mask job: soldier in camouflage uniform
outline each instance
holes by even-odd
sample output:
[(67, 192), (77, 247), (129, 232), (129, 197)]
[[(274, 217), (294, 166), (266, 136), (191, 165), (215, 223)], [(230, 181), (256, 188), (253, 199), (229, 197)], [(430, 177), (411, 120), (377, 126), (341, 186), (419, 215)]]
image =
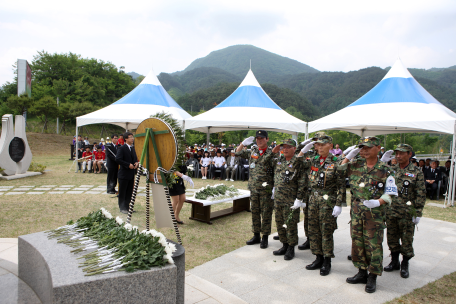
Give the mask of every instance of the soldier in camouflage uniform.
[(337, 169), (339, 165), (339, 161), (337, 157), (328, 152), (333, 147), (332, 138), (326, 135), (319, 138), (314, 143), (315, 148), (318, 152), (318, 155), (313, 157), (309, 160), (303, 157), (303, 166), (306, 170), (308, 176), (310, 192), (310, 198), (308, 202), (309, 214), (309, 227), (310, 245), (312, 253), (316, 256), (316, 260), (311, 264), (306, 266), (306, 269), (311, 270), (320, 269), (320, 275), (325, 276), (329, 274), (331, 267), (331, 260), (334, 256), (334, 245), (333, 234), (337, 226), (337, 216), (339, 216), (342, 210), (341, 206), (345, 196), (345, 176), (343, 172)]
[[(253, 238), (246, 242), (247, 245), (252, 245), (260, 243), (260, 248), (264, 249), (268, 247), (268, 237), (271, 231), (272, 216), (274, 205), (270, 192), (273, 186), (273, 176), (271, 164), (271, 160), (273, 156), (272, 149), (267, 144), (269, 140), (267, 132), (263, 130), (258, 130), (255, 137), (250, 137), (244, 140), (238, 147), (235, 154), (243, 158), (248, 159), (250, 168), (248, 185), (250, 192), (250, 198), (252, 218), (252, 231), (254, 234)], [(252, 147), (251, 151), (243, 150), (243, 147), (252, 144), (255, 139), (257, 145)], [(267, 187), (263, 187), (263, 183), (267, 183)], [(260, 233), (263, 235), (261, 239)]]
[(282, 148), (283, 154), (271, 160), (274, 172), (274, 185), (275, 187), (274, 198), (275, 218), (280, 241), (284, 245), (278, 250), (273, 252), (274, 255), (284, 255), (284, 260), (290, 260), (294, 258), (295, 254), (294, 248), (298, 242), (298, 234), (297, 225), (299, 221), (300, 213), (300, 207), (304, 206), (302, 200), (303, 199), (306, 185), (304, 184), (305, 180), (302, 177), (303, 172), (302, 167), (302, 161), (295, 155), (296, 143), (293, 139), (287, 139), (273, 149), (272, 152), (277, 154)]
[[(414, 256), (413, 243), (413, 239), (415, 226), (419, 221), (422, 216), (422, 211), (424, 207), (426, 198), (426, 191), (423, 172), (418, 167), (413, 165), (410, 161), (413, 150), (411, 146), (406, 144), (399, 144), (394, 151), (398, 164), (391, 167), (395, 172), (396, 184), (398, 187), (398, 196), (393, 196), (392, 205), (387, 207), (386, 217), (387, 233), (387, 242), (391, 253), (392, 259), (390, 264), (383, 269), (389, 272), (400, 269), (400, 276), (404, 278), (409, 278), (408, 261)], [(388, 156), (394, 152), (391, 150), (386, 152), (382, 159), (385, 163), (393, 157)], [(399, 256), (400, 252), (403, 256), (402, 263), (399, 263)]]
[[(392, 170), (377, 158), (379, 152), (381, 147), (379, 139), (375, 137), (361, 138), (358, 144), (359, 148), (351, 150), (338, 168), (349, 177), (349, 181), (352, 193), (351, 202), (352, 246), (352, 260), (355, 267), (359, 268), (359, 272), (353, 277), (347, 278), (347, 283), (354, 284), (362, 283), (366, 284), (365, 291), (369, 293), (375, 292), (376, 288), (376, 277), (382, 274), (383, 247), (382, 246), (384, 225), (385, 205), (391, 203), (391, 198), (385, 190), (386, 186), (387, 178), (393, 174)], [(349, 162), (358, 154), (360, 149), (363, 150), (361, 154), (364, 158)]]

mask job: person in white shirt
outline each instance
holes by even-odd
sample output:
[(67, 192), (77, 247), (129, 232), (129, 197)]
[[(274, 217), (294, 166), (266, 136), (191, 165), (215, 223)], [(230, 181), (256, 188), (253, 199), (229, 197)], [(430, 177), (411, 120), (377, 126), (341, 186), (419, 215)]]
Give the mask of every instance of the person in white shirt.
[(224, 179), (225, 171), (225, 165), (226, 161), (224, 157), (222, 156), (221, 155), (221, 151), (219, 150), (218, 149), (215, 157), (214, 157), (212, 162), (213, 166), (211, 168), (211, 174), (213, 181), (215, 178), (215, 170), (221, 170), (221, 173), (219, 179), (220, 181), (223, 177)]
[(209, 156), (209, 152), (205, 150), (204, 155), (200, 160), (201, 170), (202, 175), (202, 179), (207, 179), (208, 168), (212, 162), (212, 158)]
[(227, 158), (226, 167), (226, 179), (228, 182), (230, 174), (231, 176), (231, 181), (234, 181), (234, 177), (236, 172), (236, 170), (239, 164), (239, 157), (237, 157), (235, 156), (235, 152), (236, 151), (232, 150), (229, 157)]

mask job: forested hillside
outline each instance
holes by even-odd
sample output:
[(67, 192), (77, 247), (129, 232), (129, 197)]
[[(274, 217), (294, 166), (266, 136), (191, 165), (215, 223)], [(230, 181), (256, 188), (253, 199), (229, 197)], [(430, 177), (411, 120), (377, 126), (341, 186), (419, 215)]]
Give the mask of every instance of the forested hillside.
[(190, 64), (187, 68), (180, 72), (174, 73), (180, 75), (199, 67), (214, 67), (222, 69), (239, 77), (244, 78), (250, 67), (250, 61), (251, 59), (252, 68), (259, 82), (269, 82), (275, 77), (284, 75), (306, 73), (318, 73), (319, 71), (307, 65), (292, 59), (278, 55), (251, 45), (235, 45), (220, 50), (214, 51), (202, 58), (197, 59)]

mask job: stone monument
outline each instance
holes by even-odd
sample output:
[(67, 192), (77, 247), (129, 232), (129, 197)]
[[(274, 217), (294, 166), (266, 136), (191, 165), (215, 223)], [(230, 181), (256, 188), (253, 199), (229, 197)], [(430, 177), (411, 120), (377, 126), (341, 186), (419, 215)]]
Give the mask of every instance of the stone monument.
[(32, 160), (32, 154), (26, 137), (25, 126), (25, 118), (21, 115), (16, 115), (15, 124), (15, 128), (13, 128), (13, 114), (5, 114), (2, 118), (2, 131), (0, 139), (0, 168), (5, 169), (1, 173), (3, 174), (2, 179), (13, 179), (42, 174), (39, 172), (27, 172)]

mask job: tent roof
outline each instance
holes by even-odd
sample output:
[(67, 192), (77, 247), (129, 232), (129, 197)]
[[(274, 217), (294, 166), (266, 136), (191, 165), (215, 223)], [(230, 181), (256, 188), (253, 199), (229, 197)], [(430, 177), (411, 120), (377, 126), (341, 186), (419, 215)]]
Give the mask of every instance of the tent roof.
[(336, 112), (309, 123), (309, 132), (332, 129), (349, 131), (361, 135), (363, 131), (365, 136), (384, 134), (412, 132), (445, 133), (454, 134), (456, 114), (440, 103), (420, 85), (398, 59), (390, 70), (378, 84), (363, 96), (348, 106)]
[(291, 133), (305, 132), (306, 123), (296, 118), (280, 108), (264, 91), (259, 84), (251, 70), (250, 69), (245, 78), (238, 88), (227, 98), (221, 103), (209, 111), (185, 120), (185, 125), (186, 129), (191, 129), (203, 132), (208, 132), (208, 126), (211, 133), (225, 131), (255, 129), (262, 129), (272, 131)]
[(192, 117), (186, 111), (181, 108), (165, 90), (151, 69), (149, 73), (138, 86), (125, 96), (107, 107), (101, 109), (77, 118), (77, 126), (99, 123), (107, 123), (117, 125), (129, 129), (134, 129), (145, 119), (159, 112), (165, 112), (171, 114), (176, 119), (182, 123), (186, 118)]

